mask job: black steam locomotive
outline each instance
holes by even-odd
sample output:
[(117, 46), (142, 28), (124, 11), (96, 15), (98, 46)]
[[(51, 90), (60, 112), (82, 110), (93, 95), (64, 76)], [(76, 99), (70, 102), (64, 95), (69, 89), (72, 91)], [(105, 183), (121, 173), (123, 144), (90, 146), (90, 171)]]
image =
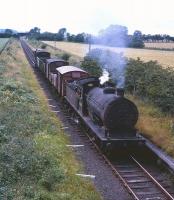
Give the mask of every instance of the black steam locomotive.
[(102, 147), (111, 146), (115, 146), (119, 147), (126, 146), (131, 146), (140, 145), (144, 142), (142, 138), (138, 135), (136, 130), (135, 125), (138, 119), (138, 112), (137, 108), (133, 102), (124, 97), (124, 90), (120, 88), (116, 89), (111, 87), (101, 87), (100, 83), (98, 78), (94, 77), (82, 78), (84, 79), (74, 80), (66, 84), (66, 94), (65, 98), (85, 123), (92, 131), (94, 134), (94, 138), (99, 142)]
[[(137, 108), (133, 102), (124, 97), (124, 90), (120, 88), (116, 89), (112, 87), (103, 87), (100, 85), (99, 78), (95, 77), (91, 77), (88, 73), (83, 70), (73, 66), (69, 66), (68, 62), (55, 58), (50, 58), (49, 52), (42, 50), (32, 50), (33, 57), (35, 61), (35, 67), (39, 68), (45, 76), (57, 90), (60, 96), (64, 98), (74, 110), (83, 122), (91, 129), (93, 134), (93, 138), (99, 143), (101, 147), (115, 146), (120, 147), (131, 146), (133, 147), (144, 143), (144, 140), (138, 135), (136, 130), (135, 125), (138, 119), (138, 112)], [(28, 46), (25, 41), (21, 41), (22, 45), (26, 49), (31, 52), (31, 47)]]

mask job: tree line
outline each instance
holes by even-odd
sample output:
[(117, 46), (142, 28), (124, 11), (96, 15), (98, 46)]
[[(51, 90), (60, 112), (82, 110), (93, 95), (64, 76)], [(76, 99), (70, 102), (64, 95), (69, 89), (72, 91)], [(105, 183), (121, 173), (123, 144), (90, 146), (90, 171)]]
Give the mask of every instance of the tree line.
[(63, 28), (59, 29), (57, 33), (53, 33), (47, 32), (41, 33), (39, 28), (37, 27), (36, 27), (32, 29), (28, 32), (27, 36), (32, 39), (33, 38), (39, 40), (63, 41), (74, 42), (83, 43), (100, 44), (118, 47), (128, 47), (143, 48), (144, 44), (141, 31), (135, 31), (133, 35), (128, 35), (128, 31), (127, 27), (118, 25), (111, 25), (105, 29), (101, 30), (98, 35), (99, 36), (94, 36), (94, 35), (82, 32), (83, 33), (73, 34), (69, 33), (66, 28)]
[(4, 33), (0, 33), (0, 37), (10, 37), (12, 36), (19, 37), (24, 35), (31, 39), (41, 40), (56, 41), (64, 41), (73, 42), (84, 43), (99, 44), (117, 47), (124, 47), (139, 48), (143, 48), (144, 46), (144, 42), (174, 42), (174, 37), (171, 36), (166, 34), (157, 34), (153, 35), (149, 34), (145, 35), (141, 31), (137, 30), (135, 30), (133, 34), (128, 34), (128, 29), (126, 26), (116, 25), (110, 25), (104, 29), (99, 32), (97, 36), (91, 34), (85, 33), (84, 32), (76, 34), (72, 34), (68, 32), (66, 28), (60, 28), (57, 33), (45, 32), (41, 33), (40, 28), (36, 27), (33, 28), (29, 31), (25, 33), (15, 33), (10, 29), (6, 29)]
[(144, 42), (174, 42), (174, 37), (171, 36), (166, 34), (154, 34), (156, 35), (146, 34), (148, 35), (143, 34), (142, 37)]
[(16, 33), (11, 29), (6, 29), (2, 31), (2, 29), (0, 29), (1, 33), (0, 31), (0, 38), (8, 38), (13, 36), (14, 37), (18, 34)]
[(27, 36), (31, 39), (43, 40), (52, 41), (67, 41), (71, 42), (86, 43), (88, 42), (88, 38), (91, 36), (89, 34), (82, 32), (83, 33), (73, 34), (69, 33), (66, 28), (63, 28), (59, 29), (57, 33), (45, 32), (41, 33), (39, 28), (38, 27), (34, 27), (34, 28), (30, 30), (27, 34)]

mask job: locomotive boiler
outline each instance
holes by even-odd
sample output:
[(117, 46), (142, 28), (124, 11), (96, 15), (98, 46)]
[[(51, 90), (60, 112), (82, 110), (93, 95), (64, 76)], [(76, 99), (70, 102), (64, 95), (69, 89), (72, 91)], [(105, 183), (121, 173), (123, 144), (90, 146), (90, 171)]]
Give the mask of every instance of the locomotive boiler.
[(109, 87), (105, 88), (96, 87), (91, 90), (87, 95), (87, 102), (89, 114), (94, 122), (100, 126), (104, 126), (106, 131), (110, 135), (117, 135), (117, 137), (124, 137), (131, 137), (135, 135), (136, 133), (135, 128), (134, 128), (136, 123), (138, 119), (138, 112), (137, 108), (134, 103), (124, 97), (124, 90), (119, 88), (116, 91), (115, 88), (114, 88)]

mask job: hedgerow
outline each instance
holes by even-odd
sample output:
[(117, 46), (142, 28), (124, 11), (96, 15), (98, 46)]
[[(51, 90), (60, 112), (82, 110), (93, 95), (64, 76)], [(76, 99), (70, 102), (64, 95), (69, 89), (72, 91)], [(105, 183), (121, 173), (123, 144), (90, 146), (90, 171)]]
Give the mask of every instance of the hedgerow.
[(155, 105), (159, 107), (162, 111), (173, 115), (174, 113), (174, 71), (170, 68), (164, 68), (155, 61), (144, 62), (138, 58), (137, 60), (133, 59), (129, 59), (128, 64), (127, 62), (126, 75), (125, 73), (126, 78), (125, 87), (126, 85), (126, 90), (133, 94), (138, 96), (145, 101), (149, 100), (151, 102)]

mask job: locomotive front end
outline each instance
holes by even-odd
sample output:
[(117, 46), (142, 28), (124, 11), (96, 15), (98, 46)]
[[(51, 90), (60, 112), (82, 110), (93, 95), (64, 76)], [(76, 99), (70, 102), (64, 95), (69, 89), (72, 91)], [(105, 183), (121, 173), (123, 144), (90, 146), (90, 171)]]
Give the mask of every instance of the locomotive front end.
[(121, 134), (122, 138), (123, 136), (123, 130), (125, 135), (126, 136), (132, 134), (136, 135), (135, 134), (135, 125), (138, 119), (138, 112), (137, 108), (134, 103), (124, 97), (124, 90), (122, 89), (117, 89), (117, 93), (114, 88), (94, 88), (88, 93), (87, 98), (87, 102), (90, 115), (94, 122), (99, 124), (100, 126), (104, 126), (106, 130), (110, 132), (112, 134), (117, 134), (115, 135)]

